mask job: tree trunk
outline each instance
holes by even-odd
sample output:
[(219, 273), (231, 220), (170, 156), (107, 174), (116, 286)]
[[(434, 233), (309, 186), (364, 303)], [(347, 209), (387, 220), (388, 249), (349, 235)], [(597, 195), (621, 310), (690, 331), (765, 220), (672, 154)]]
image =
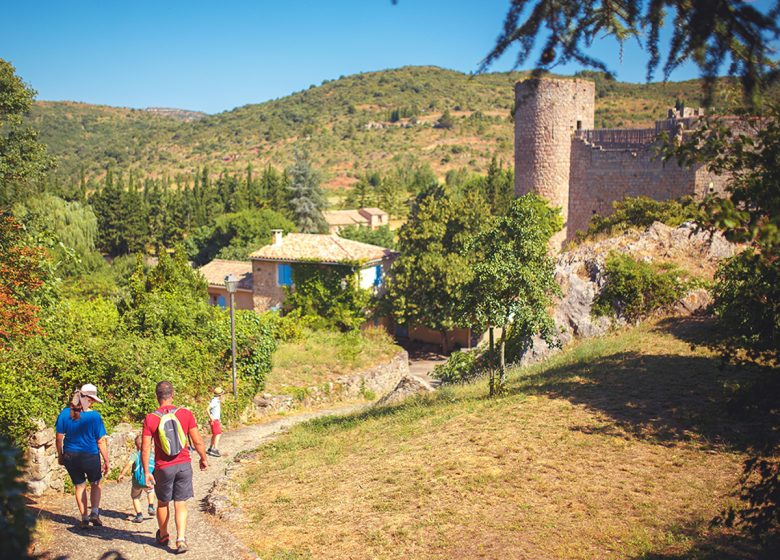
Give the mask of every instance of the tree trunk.
[(506, 373), (505, 353), (506, 339), (505, 335), (506, 327), (504, 327), (500, 341), (500, 355), (499, 370), (498, 389), (497, 393), (501, 394), (505, 391)]
[(442, 330), (441, 332), (440, 330), (441, 338), (441, 344), (442, 354), (446, 355), (448, 353), (449, 345), (448, 346), (447, 332), (446, 330)]
[(494, 397), (496, 388), (495, 377), (495, 351), (494, 328), (493, 326), (489, 326), (489, 395)]

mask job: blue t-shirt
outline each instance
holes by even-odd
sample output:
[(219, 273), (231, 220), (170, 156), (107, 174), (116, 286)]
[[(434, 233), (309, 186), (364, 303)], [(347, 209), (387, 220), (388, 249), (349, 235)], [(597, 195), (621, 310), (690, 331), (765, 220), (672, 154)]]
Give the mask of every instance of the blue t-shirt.
[(73, 420), (70, 415), (70, 407), (66, 407), (58, 416), (55, 427), (57, 434), (65, 434), (63, 449), (65, 452), (98, 454), (97, 441), (106, 435), (106, 432), (102, 418), (97, 411), (90, 410), (82, 412), (78, 420)]

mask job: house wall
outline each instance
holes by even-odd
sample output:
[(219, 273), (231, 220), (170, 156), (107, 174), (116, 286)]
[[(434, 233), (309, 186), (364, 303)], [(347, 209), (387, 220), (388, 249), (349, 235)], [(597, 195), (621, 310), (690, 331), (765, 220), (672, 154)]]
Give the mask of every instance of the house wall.
[(271, 262), (252, 260), (253, 276), (254, 293), (253, 306), (256, 312), (261, 312), (266, 311), (274, 307), (281, 306), (285, 296), (283, 287), (277, 285), (277, 263)]
[[(235, 303), (236, 309), (241, 309), (250, 310), (254, 309), (253, 296), (252, 292), (243, 290), (238, 290), (235, 295)], [(229, 295), (226, 289), (217, 287), (209, 286), (208, 289), (210, 304), (217, 305), (214, 302), (218, 296), (223, 296), (225, 299), (226, 308), (229, 308)]]

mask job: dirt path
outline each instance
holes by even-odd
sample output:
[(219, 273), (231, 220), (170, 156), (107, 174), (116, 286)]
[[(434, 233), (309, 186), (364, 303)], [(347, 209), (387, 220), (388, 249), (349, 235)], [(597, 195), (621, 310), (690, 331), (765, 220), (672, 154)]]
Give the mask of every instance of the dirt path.
[[(140, 525), (131, 521), (132, 510), (129, 479), (120, 484), (112, 481), (105, 482), (101, 507), (101, 515), (105, 526), (84, 531), (75, 528), (77, 521), (75, 501), (71, 495), (56, 498), (34, 507), (48, 518), (49, 535), (46, 540), (48, 550), (42, 551), (47, 559), (98, 560), (150, 560), (170, 557), (174, 552), (173, 548), (164, 549), (155, 545), (154, 536), (157, 527), (156, 520), (147, 516)], [(209, 469), (204, 472), (197, 471), (197, 462), (193, 460), (195, 499), (190, 501), (187, 535), (190, 550), (182, 557), (192, 560), (211, 560), (222, 558), (236, 560), (256, 557), (228, 533), (219, 530), (217, 525), (203, 509), (203, 500), (215, 480), (224, 474), (226, 466), (237, 452), (253, 449), (294, 425), (316, 417), (353, 412), (366, 405), (358, 404), (290, 416), (267, 423), (249, 426), (226, 433), (221, 440), (222, 458), (209, 458)], [(172, 546), (175, 539), (172, 514), (169, 529)]]

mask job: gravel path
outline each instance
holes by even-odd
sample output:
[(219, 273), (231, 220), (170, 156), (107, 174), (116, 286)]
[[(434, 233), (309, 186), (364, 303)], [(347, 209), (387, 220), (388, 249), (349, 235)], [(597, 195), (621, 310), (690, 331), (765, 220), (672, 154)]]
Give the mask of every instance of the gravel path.
[[(154, 536), (157, 527), (156, 520), (147, 516), (141, 525), (129, 520), (133, 512), (130, 497), (130, 481), (126, 480), (121, 484), (111, 481), (105, 482), (101, 504), (101, 518), (106, 526), (82, 531), (74, 527), (77, 522), (77, 509), (72, 495), (58, 497), (45, 503), (40, 511), (49, 518), (50, 538), (46, 538), (49, 550), (43, 551), (45, 558), (61, 560), (151, 560), (159, 558), (171, 558), (174, 548), (163, 549), (155, 545)], [(288, 416), (271, 422), (249, 426), (225, 433), (221, 441), (221, 458), (209, 457), (209, 469), (203, 472), (197, 470), (197, 461), (193, 460), (195, 498), (190, 501), (187, 537), (190, 550), (182, 557), (192, 560), (246, 559), (256, 557), (230, 534), (219, 529), (219, 522), (203, 511), (203, 500), (215, 480), (224, 474), (226, 467), (236, 453), (255, 448), (294, 425), (316, 417), (354, 412), (366, 405), (360, 404)], [(171, 547), (176, 545), (172, 510), (169, 525), (171, 533)]]

